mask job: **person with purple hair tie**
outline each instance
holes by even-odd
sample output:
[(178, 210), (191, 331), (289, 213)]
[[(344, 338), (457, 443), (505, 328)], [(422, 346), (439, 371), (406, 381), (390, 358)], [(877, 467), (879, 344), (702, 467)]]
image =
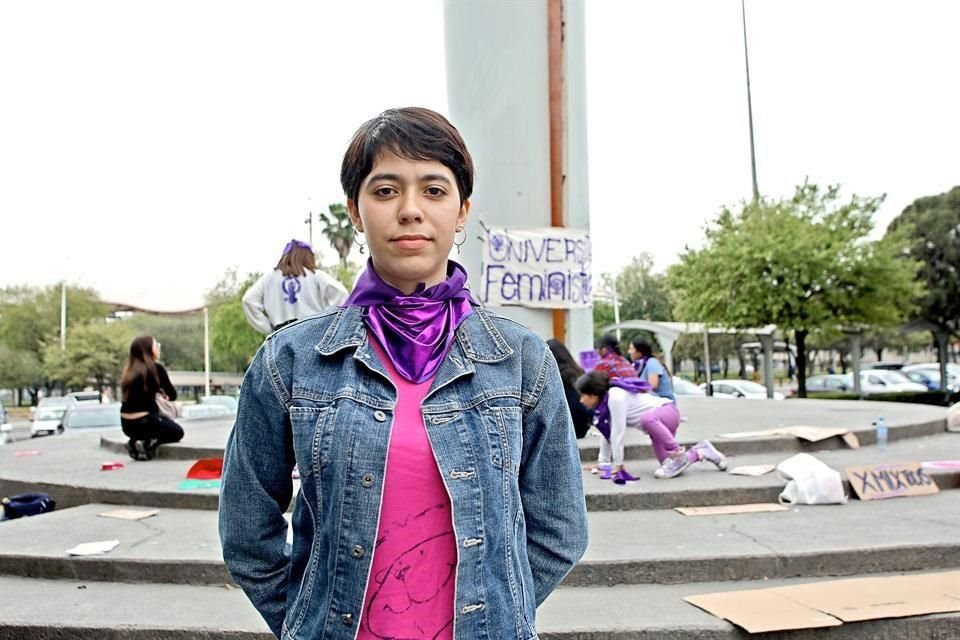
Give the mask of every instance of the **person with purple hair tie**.
[(680, 421), (679, 411), (671, 400), (655, 395), (649, 382), (636, 378), (610, 378), (605, 373), (593, 370), (580, 377), (576, 384), (583, 405), (594, 410), (594, 425), (605, 438), (601, 442), (598, 468), (602, 479), (612, 479), (617, 485), (638, 480), (624, 468), (624, 435), (627, 427), (640, 428), (649, 435), (654, 453), (661, 465), (654, 473), (654, 478), (663, 479), (677, 477), (691, 465), (701, 460), (708, 460), (721, 470), (726, 470), (726, 457), (706, 439), (688, 450), (678, 444), (675, 437)]
[[(340, 176), (357, 242), (369, 249), (370, 259), (344, 304), (285, 327), (268, 336), (244, 377), (236, 422), (226, 447), (220, 497), (220, 533), (225, 564), (276, 636), (292, 640), (324, 637), (330, 640), (537, 638), (536, 610), (581, 558), (587, 546), (587, 515), (575, 432), (557, 364), (545, 341), (531, 330), (482, 308), (469, 292), (466, 269), (448, 257), (465, 239), (474, 167), (460, 132), (441, 115), (421, 107), (388, 110), (359, 127), (344, 156)], [(293, 544), (285, 554), (286, 526), (283, 514), (293, 499)], [(299, 468), (300, 486), (295, 495), (290, 473)]]

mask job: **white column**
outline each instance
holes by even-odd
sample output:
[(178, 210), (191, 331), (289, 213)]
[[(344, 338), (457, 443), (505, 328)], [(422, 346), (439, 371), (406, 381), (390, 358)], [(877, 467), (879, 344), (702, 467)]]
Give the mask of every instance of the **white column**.
[[(547, 0), (532, 0), (521, 2), (489, 2), (482, 0), (447, 0), (444, 5), (449, 116), (466, 140), (478, 171), (463, 254), (456, 258), (466, 266), (472, 288), (479, 293), (482, 250), (478, 238), (483, 236), (480, 218), (490, 225), (550, 227), (550, 141)], [(583, 0), (566, 0), (564, 9), (565, 31), (566, 136), (565, 141), (565, 225), (570, 228), (589, 229), (586, 140)], [(592, 347), (592, 309), (568, 311), (566, 343), (573, 354)], [(552, 336), (552, 311), (509, 306), (495, 310), (524, 324), (546, 338)]]
[(204, 381), (205, 395), (210, 396), (210, 382), (211, 378), (210, 361), (209, 325), (209, 318), (208, 307), (203, 307), (204, 333)]

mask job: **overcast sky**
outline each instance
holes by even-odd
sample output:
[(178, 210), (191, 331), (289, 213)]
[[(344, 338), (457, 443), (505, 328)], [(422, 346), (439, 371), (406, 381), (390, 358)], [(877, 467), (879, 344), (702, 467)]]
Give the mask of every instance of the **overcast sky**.
[[(231, 265), (242, 273), (270, 269), (290, 236), (306, 237), (305, 214), (344, 199), (338, 183), (339, 163), (348, 138), (362, 121), (391, 106), (420, 105), (447, 112), (441, 0), (257, 3), (253, 2), (115, 1), (0, 3), (0, 285), (69, 282), (94, 287), (106, 297), (164, 309), (193, 307)], [(785, 196), (806, 177), (864, 195), (889, 194), (876, 220), (881, 229), (916, 197), (938, 193), (960, 183), (960, 85), (958, 81), (960, 3), (952, 0), (747, 0), (747, 10), (759, 185), (765, 196)], [(619, 269), (639, 251), (650, 251), (661, 269), (676, 261), (684, 246), (701, 241), (703, 225), (723, 206), (751, 197), (740, 5), (739, 0), (590, 0), (586, 15), (590, 197), (595, 274)], [(315, 245), (334, 259), (315, 226)]]

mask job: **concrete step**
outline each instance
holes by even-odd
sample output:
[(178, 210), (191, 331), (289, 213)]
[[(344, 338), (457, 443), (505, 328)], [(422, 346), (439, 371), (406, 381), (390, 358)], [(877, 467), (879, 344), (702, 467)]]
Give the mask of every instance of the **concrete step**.
[[(217, 586), (130, 584), (0, 577), (0, 602), (17, 604), (4, 607), (4, 615), (0, 617), (0, 638), (27, 640), (264, 640), (274, 638), (240, 590)], [(943, 640), (960, 636), (960, 614), (945, 614), (851, 623), (832, 628), (752, 635), (683, 601), (683, 597), (700, 593), (751, 589), (807, 583), (808, 579), (704, 583), (685, 585), (640, 585), (609, 587), (561, 587), (538, 609), (538, 627), (540, 640), (784, 640)]]
[[(565, 581), (570, 586), (717, 581), (936, 569), (960, 567), (960, 492), (945, 492), (937, 495), (869, 502), (852, 501), (845, 505), (796, 507), (786, 512), (690, 517), (669, 509), (637, 512), (599, 512), (590, 514), (590, 543), (584, 558)], [(1, 523), (4, 542), (0, 551), (0, 574), (44, 578), (68, 578), (99, 581), (204, 584), (232, 582), (222, 562), (217, 530), (217, 514), (211, 511), (162, 509), (156, 516), (135, 522), (101, 517), (97, 514), (117, 508), (111, 505), (94, 504)], [(103, 556), (71, 557), (64, 552), (78, 543), (118, 539), (119, 546)]]
[[(33, 441), (0, 447), (0, 496), (39, 490), (51, 494), (61, 508), (97, 502), (124, 505), (146, 505), (166, 508), (217, 509), (218, 490), (208, 489), (183, 491), (178, 489), (193, 461), (172, 459), (137, 462), (121, 456), (109, 454), (99, 447), (99, 436), (88, 435), (83, 437), (42, 438), (35, 446)], [(584, 483), (588, 508), (593, 511), (652, 509), (775, 501), (785, 483), (776, 473), (753, 477), (720, 473), (708, 462), (700, 462), (675, 479), (657, 480), (652, 476), (657, 463), (652, 457), (627, 461), (627, 468), (641, 480), (621, 487), (585, 472)], [(811, 452), (835, 469), (879, 463), (949, 459), (960, 460), (960, 434), (943, 432), (937, 435), (893, 441), (885, 452), (872, 445), (857, 449), (833, 449)], [(773, 451), (766, 453), (729, 456), (729, 465), (775, 464), (794, 454)], [(943, 490), (960, 486), (960, 471), (937, 470), (929, 472)], [(113, 471), (101, 471), (101, 462), (120, 459), (126, 467)], [(41, 455), (18, 457), (15, 452), (29, 452), (33, 448)]]

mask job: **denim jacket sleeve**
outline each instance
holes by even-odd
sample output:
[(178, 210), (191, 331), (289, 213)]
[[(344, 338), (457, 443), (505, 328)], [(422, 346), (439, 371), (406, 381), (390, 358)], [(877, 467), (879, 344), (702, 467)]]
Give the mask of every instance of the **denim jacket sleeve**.
[(534, 389), (524, 393), (525, 411), (522, 454), (519, 475), (519, 486), (527, 530), (527, 552), (533, 579), (537, 607), (545, 600), (582, 557), (587, 545), (587, 516), (578, 448), (558, 369), (550, 350), (545, 348), (535, 376)]
[(219, 530), (225, 564), (233, 577), (266, 621), (275, 635), (279, 638), (285, 614), (289, 560), (284, 554), (287, 526), (283, 514), (290, 502), (293, 488), (291, 474), (294, 463), (291, 429), (287, 407), (289, 396), (271, 354), (273, 342), (269, 337), (257, 353), (243, 380), (236, 422), (226, 444), (219, 507)]

